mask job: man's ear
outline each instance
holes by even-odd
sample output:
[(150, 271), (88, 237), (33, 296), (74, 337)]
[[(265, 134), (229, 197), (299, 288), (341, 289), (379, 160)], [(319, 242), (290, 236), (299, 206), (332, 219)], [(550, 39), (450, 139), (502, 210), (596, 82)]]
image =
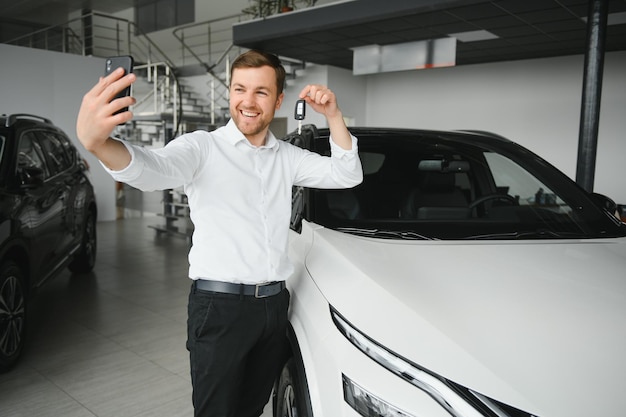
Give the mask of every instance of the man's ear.
[(282, 102), (284, 98), (284, 93), (281, 93), (278, 97), (276, 103), (275, 110), (279, 110), (282, 104)]

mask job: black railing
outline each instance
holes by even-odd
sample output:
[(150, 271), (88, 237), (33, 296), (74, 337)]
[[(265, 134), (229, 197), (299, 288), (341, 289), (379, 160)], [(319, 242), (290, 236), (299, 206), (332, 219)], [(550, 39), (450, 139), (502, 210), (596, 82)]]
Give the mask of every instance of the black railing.
[(129, 20), (96, 12), (92, 12), (70, 20), (60, 25), (47, 27), (7, 41), (4, 43), (20, 46), (50, 50), (81, 55), (90, 55), (102, 57), (117, 55), (133, 55), (136, 61), (143, 62), (164, 62), (173, 67), (173, 62), (165, 52), (154, 42), (133, 22)]

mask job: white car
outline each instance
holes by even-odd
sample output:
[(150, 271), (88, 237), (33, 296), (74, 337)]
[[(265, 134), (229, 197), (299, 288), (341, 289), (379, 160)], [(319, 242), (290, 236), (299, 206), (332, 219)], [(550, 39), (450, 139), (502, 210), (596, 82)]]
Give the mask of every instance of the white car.
[[(288, 282), (291, 298), (289, 340), (292, 352), (274, 389), (274, 415), (306, 417), (377, 416), (552, 417), (618, 417), (626, 414), (626, 225), (615, 216), (617, 206), (608, 198), (586, 192), (540, 157), (512, 142), (492, 134), (476, 132), (442, 132), (366, 128), (350, 130), (359, 138), (359, 152), (364, 168), (364, 182), (355, 189), (330, 191), (294, 188), (290, 256), (297, 269)], [(301, 136), (292, 134), (284, 139), (321, 154), (328, 154), (328, 131), (307, 126)]]

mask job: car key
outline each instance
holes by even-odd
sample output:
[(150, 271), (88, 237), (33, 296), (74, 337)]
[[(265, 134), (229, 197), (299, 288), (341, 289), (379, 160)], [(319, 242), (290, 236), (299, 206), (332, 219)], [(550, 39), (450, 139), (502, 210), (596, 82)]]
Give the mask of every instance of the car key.
[(295, 112), (294, 116), (297, 121), (298, 119), (298, 128), (297, 130), (298, 134), (301, 134), (302, 126), (302, 121), (305, 117), (305, 104), (306, 104), (305, 100), (299, 99), (301, 100), (297, 100), (295, 108)]

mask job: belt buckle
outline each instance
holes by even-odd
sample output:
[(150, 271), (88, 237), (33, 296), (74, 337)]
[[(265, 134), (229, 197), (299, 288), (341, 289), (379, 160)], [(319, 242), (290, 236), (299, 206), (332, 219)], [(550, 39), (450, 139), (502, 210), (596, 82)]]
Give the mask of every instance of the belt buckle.
[(266, 283), (262, 284), (256, 284), (255, 289), (255, 298), (266, 298), (270, 296), (269, 294), (259, 294), (259, 288), (268, 286), (274, 284), (272, 283)]

